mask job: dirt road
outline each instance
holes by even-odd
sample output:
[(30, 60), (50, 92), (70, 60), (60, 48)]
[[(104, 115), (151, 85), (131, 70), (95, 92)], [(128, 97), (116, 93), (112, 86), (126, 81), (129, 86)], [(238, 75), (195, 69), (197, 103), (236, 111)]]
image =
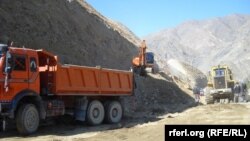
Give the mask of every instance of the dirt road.
[(129, 141), (136, 140), (141, 141), (164, 140), (164, 125), (167, 124), (250, 124), (250, 103), (245, 103), (243, 104), (225, 104), (203, 105), (191, 108), (181, 113), (176, 113), (164, 115), (155, 119), (151, 119), (151, 121), (147, 119), (136, 119), (132, 121), (127, 119), (126, 119), (120, 124), (109, 126), (111, 125), (103, 125), (96, 127), (89, 127), (85, 125), (58, 125), (41, 127), (36, 135), (28, 137), (19, 137), (17, 132), (14, 129), (6, 133), (0, 133), (1, 138), (0, 140), (9, 141), (17, 140), (24, 141), (30, 140), (35, 141), (41, 141), (45, 140), (56, 141), (66, 141), (70, 140), (77, 141), (83, 140), (94, 141), (113, 140), (118, 141)]

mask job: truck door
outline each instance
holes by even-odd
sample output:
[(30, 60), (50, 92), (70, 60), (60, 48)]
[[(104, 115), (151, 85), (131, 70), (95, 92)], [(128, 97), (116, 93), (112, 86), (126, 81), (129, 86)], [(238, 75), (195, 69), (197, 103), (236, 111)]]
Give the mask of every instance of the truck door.
[(9, 79), (9, 83), (10, 93), (15, 94), (23, 90), (28, 88), (28, 73), (27, 60), (27, 56), (25, 55), (12, 54), (12, 59), (11, 63), (12, 71)]
[(37, 61), (36, 57), (29, 57), (29, 61), (28, 59), (29, 65), (28, 70), (29, 80), (28, 78), (29, 89), (34, 91), (38, 93), (39, 93), (40, 90), (39, 89), (39, 75), (38, 70)]

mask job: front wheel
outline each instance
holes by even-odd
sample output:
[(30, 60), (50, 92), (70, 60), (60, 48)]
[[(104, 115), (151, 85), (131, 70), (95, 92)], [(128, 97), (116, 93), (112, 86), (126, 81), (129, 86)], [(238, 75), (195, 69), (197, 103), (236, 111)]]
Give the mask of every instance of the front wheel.
[(35, 105), (33, 104), (24, 104), (26, 105), (22, 105), (18, 110), (16, 120), (17, 129), (19, 132), (20, 133), (24, 135), (28, 135), (33, 133), (38, 129), (40, 120), (39, 118), (39, 114), (37, 109)]

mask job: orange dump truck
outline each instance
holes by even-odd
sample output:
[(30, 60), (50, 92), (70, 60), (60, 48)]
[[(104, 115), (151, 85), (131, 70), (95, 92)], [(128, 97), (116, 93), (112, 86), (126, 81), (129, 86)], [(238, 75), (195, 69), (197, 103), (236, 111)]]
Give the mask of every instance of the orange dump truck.
[(0, 119), (4, 130), (6, 126), (6, 119), (11, 119), (15, 120), (18, 131), (22, 134), (30, 134), (34, 132), (38, 129), (40, 121), (50, 117), (56, 117), (68, 114), (72, 115), (77, 120), (86, 121), (91, 125), (97, 125), (105, 121), (109, 123), (116, 123), (120, 121), (122, 117), (123, 110), (119, 100), (120, 96), (128, 96), (132, 95), (133, 89), (133, 73), (129, 71), (126, 71), (107, 69), (99, 67), (91, 67), (71, 65), (62, 65), (58, 62), (57, 57), (50, 53), (43, 50), (37, 50), (22, 48), (9, 47), (6, 45), (0, 44), (0, 71)]

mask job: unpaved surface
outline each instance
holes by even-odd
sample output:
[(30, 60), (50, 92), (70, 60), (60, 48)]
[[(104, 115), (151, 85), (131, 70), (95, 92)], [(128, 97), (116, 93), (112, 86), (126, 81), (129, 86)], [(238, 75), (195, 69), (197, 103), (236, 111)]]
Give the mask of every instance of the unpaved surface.
[[(46, 126), (39, 129), (38, 133), (30, 137), (22, 137), (18, 136), (16, 131), (12, 130), (7, 133), (0, 140), (9, 141), (16, 140), (27, 141), (25, 140), (40, 141), (44, 140), (59, 141), (69, 140), (78, 141), (82, 140), (95, 141), (112, 140), (119, 141), (134, 140), (141, 141), (164, 140), (164, 125), (167, 124), (250, 124), (250, 103), (244, 103), (242, 104), (225, 104), (203, 105), (191, 108), (181, 113), (167, 114), (159, 117), (150, 122), (146, 120), (140, 119), (136, 120), (132, 120), (125, 119), (121, 124), (113, 125), (103, 125), (96, 127), (89, 127), (85, 125), (71, 125), (67, 126), (63, 125), (57, 126)], [(0, 135), (3, 135), (2, 132)]]

